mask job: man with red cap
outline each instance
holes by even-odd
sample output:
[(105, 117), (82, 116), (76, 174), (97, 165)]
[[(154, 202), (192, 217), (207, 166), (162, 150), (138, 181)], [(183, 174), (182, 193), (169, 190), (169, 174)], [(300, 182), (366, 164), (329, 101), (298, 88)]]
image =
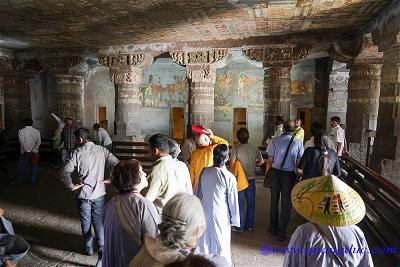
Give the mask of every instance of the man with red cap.
[(214, 135), (210, 129), (206, 129), (200, 125), (192, 125), (192, 130), (194, 133), (194, 139), (196, 143), (197, 147), (192, 153), (190, 161), (190, 172), (191, 180), (193, 188), (197, 185), (198, 179), (203, 168), (208, 167), (213, 165), (213, 150), (217, 145), (221, 144), (225, 144), (229, 147), (229, 142), (222, 138)]

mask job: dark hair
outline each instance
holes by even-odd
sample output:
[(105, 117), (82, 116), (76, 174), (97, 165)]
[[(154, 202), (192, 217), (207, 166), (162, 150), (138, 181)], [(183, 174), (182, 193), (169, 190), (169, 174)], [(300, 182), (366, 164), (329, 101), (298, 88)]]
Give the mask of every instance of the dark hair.
[(71, 117), (65, 117), (64, 122), (65, 120), (69, 120), (73, 121), (73, 118)]
[(326, 150), (327, 148), (327, 146), (323, 143), (323, 139), (324, 133), (322, 129), (314, 129), (313, 135), (314, 137), (314, 141), (315, 147), (319, 149)]
[(311, 132), (314, 137), (317, 133), (317, 131), (323, 131), (323, 128), (322, 124), (321, 124), (317, 122), (313, 122), (311, 126)]
[(220, 144), (216, 146), (213, 151), (213, 156), (214, 166), (215, 166), (219, 167), (224, 165), (228, 159), (229, 157), (229, 149), (227, 145), (225, 144)]
[(134, 159), (127, 161), (122, 161), (117, 164), (114, 169), (112, 183), (116, 187), (120, 194), (128, 193), (132, 191), (136, 185), (137, 185), (141, 182), (140, 167), (141, 165), (139, 161)]
[(339, 125), (341, 122), (341, 121), (340, 117), (336, 116), (332, 116), (334, 117), (330, 117), (332, 118), (329, 120), (337, 122)]
[(275, 121), (276, 125), (283, 124), (284, 122), (283, 116), (279, 116), (281, 115), (277, 116), (276, 115)]
[(25, 126), (32, 126), (33, 124), (33, 120), (30, 118), (26, 118), (24, 121)]
[(89, 129), (81, 127), (82, 128), (78, 128), (74, 133), (77, 138), (81, 138), (82, 139), (86, 142), (90, 141), (90, 134)]
[(243, 127), (244, 128), (241, 128), (237, 131), (236, 136), (239, 141), (239, 142), (243, 144), (248, 142), (249, 137), (249, 133), (248, 129)]
[(294, 132), (295, 128), (293, 120), (289, 120), (285, 122), (283, 126), (285, 132)]
[(168, 139), (169, 150), (169, 154), (173, 157), (172, 158), (176, 159), (180, 153), (181, 152), (179, 144), (174, 140), (172, 139)]
[(100, 128), (100, 124), (99, 123), (95, 123), (93, 126), (94, 129), (99, 129)]
[(149, 140), (149, 143), (152, 149), (156, 148), (158, 149), (163, 153), (168, 153), (169, 155), (169, 150), (168, 137), (162, 134), (156, 134), (152, 136), (151, 136)]
[(166, 267), (216, 267), (216, 265), (214, 263), (203, 256), (197, 255), (189, 255), (183, 260), (179, 260), (163, 266)]

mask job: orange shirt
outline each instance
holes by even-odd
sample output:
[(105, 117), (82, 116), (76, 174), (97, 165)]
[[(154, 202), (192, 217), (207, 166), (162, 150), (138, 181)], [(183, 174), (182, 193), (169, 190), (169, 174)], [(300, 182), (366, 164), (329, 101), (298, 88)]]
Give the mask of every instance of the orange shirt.
[(190, 172), (191, 180), (193, 188), (194, 189), (198, 181), (199, 177), (200, 174), (203, 169), (203, 168), (208, 167), (213, 165), (213, 150), (217, 145), (221, 144), (225, 144), (229, 147), (229, 142), (224, 139), (217, 136), (213, 136), (215, 137), (212, 140), (212, 144), (208, 146), (204, 147), (197, 147), (192, 153), (190, 161)]

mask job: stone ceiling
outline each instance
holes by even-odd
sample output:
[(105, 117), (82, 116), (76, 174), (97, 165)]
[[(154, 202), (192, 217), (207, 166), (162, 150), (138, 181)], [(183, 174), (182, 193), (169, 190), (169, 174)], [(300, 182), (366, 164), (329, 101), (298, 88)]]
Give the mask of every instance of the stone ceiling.
[(392, 0), (270, 0), (264, 1), (250, 0), (86, 0), (0, 0), (0, 47), (13, 49), (26, 48), (67, 48), (98, 47), (115, 45), (169, 42), (187, 42), (222, 40), (236, 40), (242, 38), (262, 36), (272, 36), (296, 33), (343, 33), (355, 30), (371, 19)]

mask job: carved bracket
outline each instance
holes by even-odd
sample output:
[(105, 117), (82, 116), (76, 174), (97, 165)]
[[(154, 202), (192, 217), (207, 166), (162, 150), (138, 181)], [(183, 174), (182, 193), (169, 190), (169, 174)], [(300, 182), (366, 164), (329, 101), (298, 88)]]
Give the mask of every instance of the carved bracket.
[(312, 47), (309, 45), (304, 45), (302, 46), (297, 46), (294, 48), (293, 49), (293, 62), (296, 63), (299, 61), (303, 60), (306, 56), (308, 56), (311, 51)]
[(195, 64), (210, 64), (218, 61), (224, 58), (227, 54), (228, 49), (212, 49), (214, 50), (196, 51), (189, 52), (183, 51), (171, 51), (170, 53), (172, 60), (176, 63), (180, 65)]

